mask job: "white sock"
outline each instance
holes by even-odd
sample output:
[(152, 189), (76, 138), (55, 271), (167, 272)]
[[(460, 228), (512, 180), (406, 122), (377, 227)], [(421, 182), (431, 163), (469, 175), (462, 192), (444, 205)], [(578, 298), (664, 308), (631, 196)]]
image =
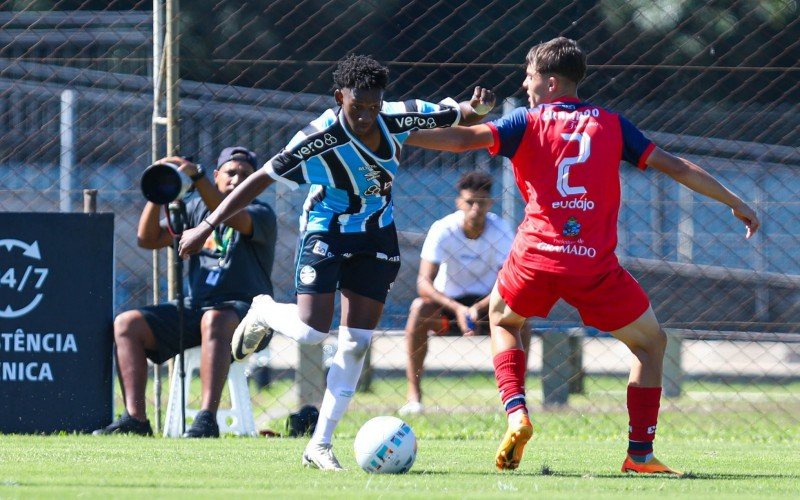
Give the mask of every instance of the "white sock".
[(318, 344), (324, 341), (328, 337), (327, 333), (321, 332), (304, 323), (299, 317), (297, 304), (291, 303), (281, 303), (275, 302), (271, 300), (263, 300), (259, 305), (259, 315), (263, 315), (270, 327), (282, 334), (302, 344)]
[(327, 385), (315, 431), (311, 439), (311, 443), (320, 444), (330, 444), (334, 430), (345, 412), (354, 394), (363, 366), (365, 357), (371, 341), (373, 330), (351, 328), (339, 326), (338, 349), (334, 356), (327, 377)]

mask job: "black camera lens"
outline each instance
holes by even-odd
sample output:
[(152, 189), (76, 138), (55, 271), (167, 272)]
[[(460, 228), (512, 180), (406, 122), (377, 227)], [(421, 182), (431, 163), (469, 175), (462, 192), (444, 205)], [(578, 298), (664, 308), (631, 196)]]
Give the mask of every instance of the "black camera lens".
[(144, 172), (141, 179), (141, 189), (145, 198), (155, 204), (167, 204), (180, 198), (188, 191), (192, 184), (191, 179), (187, 176), (179, 171), (176, 165), (169, 163), (157, 163), (148, 167)]

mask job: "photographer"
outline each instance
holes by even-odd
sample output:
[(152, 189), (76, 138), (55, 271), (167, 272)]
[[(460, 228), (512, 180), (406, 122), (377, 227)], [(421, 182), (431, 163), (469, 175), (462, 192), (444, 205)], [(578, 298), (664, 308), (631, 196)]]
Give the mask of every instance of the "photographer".
[[(222, 389), (226, 380), (231, 360), (231, 339), (235, 328), (248, 311), (253, 296), (273, 293), (270, 277), (273, 264), (276, 235), (276, 218), (271, 206), (256, 200), (222, 225), (213, 228), (201, 251), (188, 260), (189, 296), (184, 300), (183, 343), (185, 349), (201, 345), (202, 409), (183, 437), (218, 437), (219, 431), (216, 416)], [(147, 377), (147, 358), (156, 363), (162, 363), (179, 353), (178, 307), (176, 300), (168, 303), (144, 307), (119, 314), (114, 320), (114, 336), (126, 410), (119, 419), (102, 429), (95, 431), (95, 435), (121, 433), (152, 435), (152, 430), (145, 411), (145, 392)], [(257, 169), (256, 154), (242, 147), (224, 148), (218, 159), (212, 182), (205, 176), (201, 167), (183, 158), (169, 157), (160, 161), (174, 164), (183, 177), (191, 179), (195, 192), (185, 198), (185, 229), (207, 224), (206, 218), (232, 190)], [(140, 248), (157, 249), (169, 246), (174, 238), (167, 224), (161, 221), (161, 206), (148, 201), (140, 217), (137, 236)]]

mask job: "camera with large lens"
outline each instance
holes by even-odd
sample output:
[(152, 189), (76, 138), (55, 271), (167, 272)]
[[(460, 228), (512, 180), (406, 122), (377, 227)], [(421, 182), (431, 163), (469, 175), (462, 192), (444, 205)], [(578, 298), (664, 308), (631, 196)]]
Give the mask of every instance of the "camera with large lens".
[(178, 170), (178, 165), (167, 162), (161, 162), (148, 166), (143, 173), (141, 179), (141, 189), (144, 196), (150, 202), (161, 205), (166, 204), (182, 198), (192, 186), (192, 179), (187, 175)]

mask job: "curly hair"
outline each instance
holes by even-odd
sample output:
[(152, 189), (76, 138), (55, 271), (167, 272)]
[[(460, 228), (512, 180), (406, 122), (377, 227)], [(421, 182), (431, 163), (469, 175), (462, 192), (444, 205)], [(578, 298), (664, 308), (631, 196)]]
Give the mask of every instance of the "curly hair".
[(388, 69), (369, 56), (350, 54), (339, 62), (333, 74), (334, 86), (339, 89), (347, 88), (364, 90), (369, 89), (385, 89), (388, 83), (388, 77), (389, 73)]

